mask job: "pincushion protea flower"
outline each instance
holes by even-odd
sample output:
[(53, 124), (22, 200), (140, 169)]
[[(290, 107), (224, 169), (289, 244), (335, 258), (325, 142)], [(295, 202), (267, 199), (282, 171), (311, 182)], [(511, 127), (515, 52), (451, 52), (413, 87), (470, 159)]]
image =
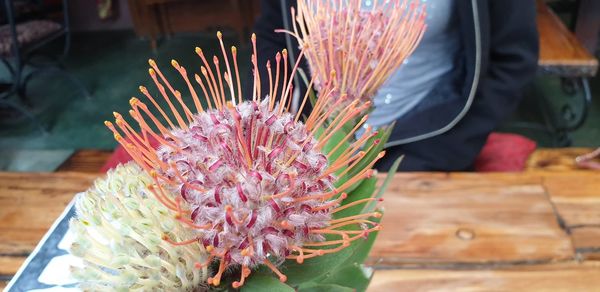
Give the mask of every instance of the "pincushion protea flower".
[(307, 58), (317, 90), (326, 84), (331, 72), (336, 72), (331, 81), (338, 90), (337, 96), (349, 95), (349, 100), (360, 99), (366, 101), (371, 99), (378, 89), (414, 50), (422, 38), (425, 28), (425, 8), (418, 1), (396, 0), (372, 0), (372, 7), (361, 7), (363, 0), (334, 1), (330, 0), (298, 0), (297, 5), (298, 14), (292, 7), (293, 31), (277, 30), (289, 33), (296, 37)]
[(72, 267), (72, 275), (79, 280), (81, 289), (97, 291), (139, 289), (144, 291), (176, 289), (180, 291), (196, 291), (205, 284), (209, 270), (194, 268), (194, 264), (207, 258), (207, 253), (201, 245), (175, 246), (161, 240), (161, 234), (168, 234), (172, 238), (180, 240), (192, 236), (190, 230), (172, 218), (174, 214), (154, 198), (147, 186), (152, 180), (141, 168), (133, 163), (119, 166), (108, 173), (106, 178), (95, 181), (94, 187), (79, 195), (76, 202), (77, 217), (70, 220), (70, 229), (74, 234), (75, 240), (71, 247), (71, 253), (83, 259), (85, 263), (83, 267)]
[[(220, 59), (213, 56), (214, 70), (200, 48), (195, 49), (203, 64), (200, 75), (193, 76), (205, 96), (205, 109), (189, 79), (186, 69), (175, 61), (170, 62), (185, 80), (195, 108), (184, 104), (180, 91), (174, 89), (153, 60), (149, 60), (149, 73), (169, 109), (162, 109), (146, 87), (139, 88), (167, 124), (160, 123), (148, 105), (132, 97), (130, 114), (140, 127), (137, 131), (119, 114), (115, 113), (116, 123), (105, 122), (116, 139), (152, 178), (155, 183), (150, 187), (159, 202), (178, 214), (174, 217), (194, 231), (194, 235), (180, 241), (167, 235), (162, 238), (174, 245), (201, 245), (210, 253), (209, 259), (196, 267), (203, 268), (218, 260), (217, 272), (208, 279), (208, 284), (219, 285), (224, 272), (230, 267), (240, 267), (240, 279), (231, 283), (234, 288), (242, 286), (253, 268), (261, 264), (271, 269), (283, 283), (287, 277), (276, 267), (286, 259), (293, 259), (300, 263), (311, 258), (339, 251), (381, 227), (370, 218), (380, 217), (378, 212), (363, 213), (334, 219), (336, 213), (351, 207), (377, 200), (369, 197), (340, 206), (348, 196), (343, 192), (373, 174), (372, 165), (385, 154), (380, 153), (366, 165), (356, 168), (370, 149), (362, 149), (365, 142), (377, 134), (369, 129), (358, 139), (350, 144), (355, 132), (366, 120), (366, 116), (336, 145), (328, 145), (327, 153), (323, 150), (335, 132), (370, 106), (355, 101), (342, 108), (343, 99), (333, 100), (332, 90), (323, 90), (305, 124), (299, 121), (300, 115), (288, 112), (291, 103), (292, 79), (287, 72), (287, 61), (278, 54), (275, 75), (267, 63), (268, 78), (271, 85), (267, 92), (262, 92), (256, 54), (256, 36), (252, 37), (253, 50), (254, 84), (251, 101), (243, 101), (236, 57), (236, 48), (232, 46), (230, 58), (218, 33), (225, 68), (221, 76)], [(156, 151), (150, 142), (153, 138), (161, 144)], [(281, 77), (283, 81), (283, 88), (277, 88)], [(169, 197), (169, 193), (180, 194), (175, 198)], [(296, 63), (291, 74), (298, 68)]]

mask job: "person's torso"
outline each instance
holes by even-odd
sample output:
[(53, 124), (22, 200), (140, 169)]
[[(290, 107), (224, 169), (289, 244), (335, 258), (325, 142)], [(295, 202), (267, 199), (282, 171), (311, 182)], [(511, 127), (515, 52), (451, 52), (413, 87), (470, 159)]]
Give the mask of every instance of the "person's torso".
[(440, 102), (444, 97), (437, 94), (432, 94), (436, 88), (447, 85), (443, 83), (452, 82), (452, 74), (457, 74), (456, 69), (461, 47), (459, 27), (454, 0), (428, 0), (422, 2), (426, 7), (427, 16), (426, 20), (427, 28), (419, 45), (415, 50), (382, 86), (374, 97), (374, 110), (369, 117), (368, 124), (377, 127), (389, 124), (405, 115), (417, 106), (421, 108)]

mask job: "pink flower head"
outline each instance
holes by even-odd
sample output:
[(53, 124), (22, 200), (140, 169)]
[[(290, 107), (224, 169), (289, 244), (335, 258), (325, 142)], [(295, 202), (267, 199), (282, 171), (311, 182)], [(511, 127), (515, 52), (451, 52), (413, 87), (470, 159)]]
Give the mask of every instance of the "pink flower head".
[(372, 0), (372, 7), (361, 7), (362, 0), (337, 1), (327, 0), (298, 0), (298, 14), (292, 7), (292, 16), (294, 20), (293, 32), (282, 30), (295, 36), (306, 55), (312, 74), (315, 79), (315, 88), (320, 89), (330, 79), (337, 90), (336, 96), (348, 96), (350, 101), (355, 99), (370, 100), (379, 88), (413, 51), (422, 37), (425, 30), (425, 10), (420, 1), (394, 0)]
[[(380, 227), (368, 218), (381, 216), (377, 211), (338, 219), (331, 218), (334, 213), (354, 205), (370, 202), (373, 198), (362, 199), (340, 207), (341, 202), (347, 197), (344, 191), (359, 181), (373, 174), (372, 165), (383, 156), (383, 152), (366, 167), (350, 177), (347, 173), (366, 153), (360, 150), (366, 140), (375, 135), (369, 130), (347, 148), (336, 147), (340, 156), (333, 162), (322, 150), (331, 136), (343, 125), (355, 118), (368, 106), (353, 102), (342, 109), (336, 109), (330, 92), (322, 92), (305, 124), (299, 121), (300, 114), (289, 113), (292, 77), (283, 75), (283, 88), (271, 87), (267, 96), (262, 98), (257, 64), (255, 36), (252, 37), (255, 83), (252, 101), (243, 101), (237, 66), (235, 46), (231, 49), (232, 57), (228, 56), (218, 32), (226, 71), (221, 74), (217, 57), (213, 57), (214, 69), (207, 61), (201, 49), (195, 49), (204, 64), (201, 68), (202, 76), (195, 75), (195, 80), (201, 88), (208, 106), (204, 108), (184, 68), (175, 61), (171, 64), (180, 73), (187, 85), (195, 107), (194, 111), (183, 102), (182, 94), (171, 86), (154, 61), (150, 60), (150, 75), (161, 95), (168, 105), (168, 109), (160, 107), (147, 88), (141, 87), (141, 91), (152, 104), (153, 108), (133, 97), (131, 115), (141, 130), (135, 130), (120, 114), (115, 114), (116, 125), (106, 122), (118, 141), (144, 170), (149, 173), (155, 182), (150, 187), (159, 201), (177, 214), (176, 219), (186, 224), (196, 236), (182, 242), (174, 242), (167, 236), (162, 237), (174, 245), (201, 244), (211, 254), (207, 262), (195, 264), (199, 269), (219, 259), (219, 269), (208, 280), (209, 284), (219, 285), (224, 271), (231, 266), (241, 266), (240, 280), (233, 283), (234, 288), (242, 286), (253, 267), (264, 264), (274, 271), (283, 282), (287, 278), (275, 267), (286, 259), (294, 259), (301, 264), (306, 259), (338, 251)], [(150, 137), (161, 142), (157, 150), (150, 146)], [(279, 63), (274, 77), (269, 69), (269, 79), (279, 79)], [(342, 142), (346, 142), (356, 132), (357, 126)], [(166, 120), (166, 125), (159, 121), (154, 111)], [(338, 177), (346, 177), (343, 182), (338, 183)], [(177, 193), (176, 200), (169, 194)], [(335, 239), (326, 239), (326, 235)], [(236, 83), (231, 76), (236, 76)]]

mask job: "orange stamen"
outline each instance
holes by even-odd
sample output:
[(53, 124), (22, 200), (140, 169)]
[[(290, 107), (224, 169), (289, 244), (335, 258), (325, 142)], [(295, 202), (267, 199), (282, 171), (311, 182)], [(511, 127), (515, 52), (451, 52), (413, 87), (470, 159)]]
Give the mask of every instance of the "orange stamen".
[(366, 199), (361, 199), (337, 208), (333, 210), (332, 209), (332, 213), (335, 213), (351, 207), (354, 206), (368, 202), (376, 200), (380, 200), (376, 198), (364, 198)]
[(200, 57), (204, 64), (204, 66), (201, 66), (201, 71), (207, 80), (207, 83), (211, 92), (211, 96), (215, 101), (215, 106), (218, 110), (222, 108), (222, 104), (220, 102), (216, 104), (216, 101), (221, 99), (218, 92), (217, 87), (218, 86), (212, 70), (201, 49), (197, 47), (196, 48), (195, 50), (197, 54)]
[(260, 71), (258, 68), (258, 59), (256, 41), (256, 35), (254, 32), (251, 36), (251, 40), (253, 52), (254, 59), (253, 62), (253, 68), (255, 69), (255, 73), (256, 83), (255, 82), (256, 88), (256, 94), (259, 100), (262, 99), (261, 94), (261, 84)]
[(224, 44), (222, 38), (222, 34), (219, 30), (217, 33), (217, 38), (218, 38), (221, 49), (226, 66), (227, 71), (227, 75), (231, 81), (230, 88), (231, 100), (235, 105), (236, 101), (235, 94), (233, 88), (232, 74), (226, 50), (225, 49)]
[(294, 122), (298, 122), (299, 119), (301, 115), (307, 100), (308, 100), (309, 94), (311, 92), (314, 80), (314, 79), (315, 78), (311, 79), (307, 87), (307, 90), (304, 96), (301, 104), (300, 107), (299, 107), (295, 117)]
[(377, 218), (381, 217), (381, 213), (377, 212), (373, 212), (371, 213), (367, 213), (355, 215), (338, 219), (332, 220), (329, 222), (333, 225), (342, 222), (350, 221), (351, 220), (364, 218), (373, 217)]
[[(205, 98), (203, 99), (207, 102), (207, 106), (210, 110), (211, 109), (213, 108), (208, 94), (205, 86), (204, 83), (201, 78), (198, 74), (194, 74), (194, 78), (196, 82), (200, 85), (203, 92)], [(202, 109), (201, 103), (200, 105), (200, 109)], [(197, 106), (198, 108), (198, 105)]]
[(185, 68), (181, 66), (174, 60), (172, 60), (172, 64), (175, 68), (180, 74), (186, 83), (186, 85), (187, 85), (193, 100), (195, 106), (198, 113), (203, 111), (204, 110), (198, 96), (187, 75), (187, 72)]
[(198, 238), (194, 238), (189, 240), (178, 242), (173, 241), (167, 234), (163, 234), (162, 239), (172, 245), (176, 246), (189, 245), (187, 244), (197, 243), (199, 239)]
[(149, 100), (160, 113), (167, 122), (171, 128), (175, 128), (175, 126), (167, 115), (162, 108), (150, 94), (146, 87), (142, 86), (139, 86), (139, 89), (142, 94)]
[(338, 205), (339, 204), (345, 199), (347, 198), (347, 194), (346, 193), (342, 193), (338, 198), (332, 201), (317, 208), (312, 208), (313, 211), (318, 211), (325, 210)]
[(157, 192), (154, 186), (154, 185), (149, 184), (147, 187), (154, 195), (157, 199), (160, 202), (166, 207), (171, 210), (176, 211), (177, 211), (177, 207), (175, 206), (174, 202), (170, 201), (171, 200), (165, 197), (159, 192)]
[(225, 269), (225, 257), (223, 256), (220, 261), (219, 268), (217, 273), (214, 277), (210, 277), (207, 279), (207, 283), (210, 285), (219, 286), (220, 284), (221, 277)]
[(246, 278), (250, 275), (251, 271), (246, 265), (242, 265), (241, 273), (240, 277), (240, 281), (235, 281), (232, 283), (232, 287), (236, 289), (242, 286), (243, 286), (244, 283)]
[[(155, 63), (152, 70), (150, 68), (149, 72), (152, 79), (157, 87), (163, 98), (167, 103), (176, 120), (180, 127), (187, 130), (187, 125), (183, 120), (181, 116), (171, 101), (164, 87), (158, 80), (156, 75), (158, 74), (172, 92), (174, 94), (175, 94), (174, 90), (168, 82), (164, 77), (156, 65)], [(154, 63), (150, 60), (151, 65)]]
[(231, 47), (232, 57), (233, 55), (234, 70), (236, 75), (238, 94), (238, 103), (242, 103), (243, 100), (241, 86), (241, 80), (239, 76), (239, 72), (237, 60), (237, 48), (234, 46)]
[(279, 276), (279, 280), (282, 282), (286, 282), (287, 280), (287, 276), (286, 276), (282, 273), (267, 259), (265, 259), (264, 264), (268, 267), (276, 274)]
[(295, 258), (297, 262), (297, 263), (302, 264), (304, 260), (304, 253), (303, 249), (297, 246), (293, 245), (288, 247), (290, 248), (289, 249), (293, 251), (297, 251), (300, 253)]

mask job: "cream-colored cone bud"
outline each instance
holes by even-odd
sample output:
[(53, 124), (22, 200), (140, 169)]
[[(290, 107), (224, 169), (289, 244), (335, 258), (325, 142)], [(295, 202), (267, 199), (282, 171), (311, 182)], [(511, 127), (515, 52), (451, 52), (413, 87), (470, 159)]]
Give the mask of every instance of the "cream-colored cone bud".
[(195, 263), (207, 261), (207, 254), (201, 244), (191, 244), (176, 246), (160, 238), (164, 234), (177, 241), (189, 240), (195, 236), (190, 229), (174, 219), (175, 213), (167, 208), (157, 200), (147, 186), (152, 183), (152, 178), (133, 162), (119, 166), (108, 173), (106, 178), (97, 180), (92, 188), (78, 195), (76, 206), (77, 216), (70, 221), (70, 229), (75, 235), (75, 240), (71, 247), (71, 254), (84, 259), (84, 267), (71, 267), (71, 274), (80, 281), (79, 286), (85, 290), (98, 291), (139, 289), (143, 291), (196, 291), (204, 289), (208, 273), (205, 267), (199, 270)]

